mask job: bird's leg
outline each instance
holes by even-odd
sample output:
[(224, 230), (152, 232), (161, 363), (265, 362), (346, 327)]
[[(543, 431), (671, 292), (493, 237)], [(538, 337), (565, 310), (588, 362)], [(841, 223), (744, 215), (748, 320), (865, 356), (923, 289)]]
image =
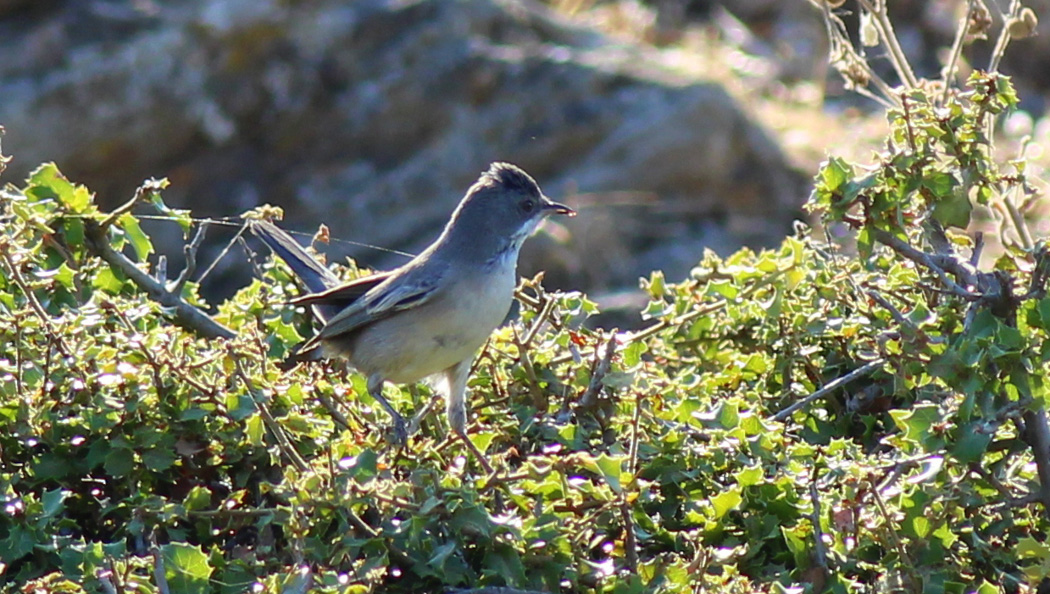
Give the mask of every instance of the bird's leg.
[(425, 404), (412, 418), (408, 425), (408, 434), (413, 435), (419, 431), (423, 420), (435, 407), (440, 397), (439, 395), (435, 394), (427, 400)]
[(391, 417), (393, 424), (393, 433), (392, 440), (394, 445), (400, 447), (404, 446), (407, 442), (408, 434), (404, 419), (393, 407), (382, 394), (384, 383), (384, 379), (378, 374), (373, 374), (367, 378), (367, 388), (369, 393), (388, 413)]
[(446, 388), (446, 398), (447, 416), (451, 429), (460, 436), (466, 436), (467, 411), (466, 406), (466, 385), (471, 365), (471, 359), (466, 359), (445, 370)]
[(473, 443), (467, 435), (466, 426), (467, 417), (466, 402), (466, 385), (472, 363), (472, 359), (466, 359), (445, 370), (446, 383), (447, 415), (451, 429), (458, 435), (473, 454), (488, 474), (493, 474), (493, 469), (484, 455)]

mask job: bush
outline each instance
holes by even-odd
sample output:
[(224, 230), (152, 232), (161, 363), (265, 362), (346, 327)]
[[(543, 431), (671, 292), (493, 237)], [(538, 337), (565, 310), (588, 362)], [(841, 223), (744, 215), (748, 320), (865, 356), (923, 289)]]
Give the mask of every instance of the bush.
[[(406, 450), (391, 450), (383, 440), (384, 414), (368, 397), (361, 378), (324, 363), (283, 369), (277, 364), (308, 332), (303, 314), (283, 304), (295, 289), (281, 264), (261, 263), (259, 279), (210, 310), (185, 274), (169, 282), (133, 210), (151, 205), (189, 231), (203, 223), (162, 205), (163, 182), (149, 182), (124, 208), (102, 214), (90, 194), (47, 164), (0, 197), (0, 494), (0, 568), (10, 590), (41, 592), (435, 592), (447, 587), (507, 587), (570, 592), (748, 592), (759, 590), (962, 592), (1031, 591), (1050, 571), (1046, 510), (1050, 500), (1050, 434), (1046, 419), (1048, 342), (1047, 248), (1032, 239), (1022, 216), (1030, 193), (1022, 161), (1001, 170), (988, 134), (990, 119), (1017, 103), (1007, 78), (977, 73), (963, 92), (942, 93), (915, 86), (896, 96), (886, 148), (869, 168), (830, 158), (819, 171), (810, 205), (849, 250), (816, 238), (803, 226), (777, 250), (704, 257), (687, 280), (669, 284), (658, 271), (646, 279), (648, 329), (628, 333), (588, 330), (580, 324), (596, 307), (581, 294), (548, 294), (536, 280), (523, 284), (521, 320), (496, 332), (478, 359), (473, 379), (471, 439), (498, 467), (489, 477), (432, 414)], [(957, 232), (985, 205), (1004, 213), (1004, 236), (1016, 237), (987, 272), (978, 267), (983, 242)], [(426, 388), (407, 387), (390, 396), (401, 410), (420, 409), (433, 397)]]

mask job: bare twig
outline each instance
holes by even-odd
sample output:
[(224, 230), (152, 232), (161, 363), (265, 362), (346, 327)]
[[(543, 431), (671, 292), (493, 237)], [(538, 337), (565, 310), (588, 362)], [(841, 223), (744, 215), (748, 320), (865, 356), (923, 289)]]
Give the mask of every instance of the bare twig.
[(222, 507), (218, 509), (208, 510), (187, 510), (186, 513), (188, 517), (211, 518), (252, 518), (274, 516), (282, 511), (277, 508), (261, 508), (239, 509), (233, 509)]
[(820, 521), (821, 515), (821, 510), (819, 494), (817, 488), (816, 466), (814, 466), (813, 473), (809, 485), (809, 492), (812, 505), (811, 522), (813, 527), (814, 545), (814, 551), (816, 564), (826, 573), (828, 570), (826, 547), (823, 541), (823, 533)]
[(304, 565), (297, 572), (298, 574), (293, 581), (282, 590), (282, 594), (304, 594), (310, 590), (313, 583), (313, 572), (309, 567)]
[(449, 590), (447, 594), (550, 594), (545, 592), (530, 590), (521, 590), (513, 588), (501, 587), (483, 587), (485, 588), (473, 589), (467, 589)]
[(158, 592), (161, 594), (170, 594), (170, 588), (167, 581), (164, 560), (160, 549), (157, 544), (155, 535), (150, 533), (150, 553), (154, 562), (154, 577)]
[(352, 428), (345, 416), (336, 406), (334, 402), (325, 394), (317, 394), (318, 401), (322, 404), (331, 416), (337, 425), (348, 431), (352, 431)]
[(118, 594), (118, 590), (111, 579), (113, 575), (112, 571), (108, 569), (100, 569), (102, 568), (96, 570), (95, 575), (96, 579), (100, 582), (103, 590), (108, 594)]
[[(864, 56), (860, 55), (853, 46), (847, 28), (840, 18), (831, 12), (828, 1), (820, 0), (810, 0), (811, 4), (815, 4), (822, 10), (829, 42), (831, 63), (845, 79), (848, 88), (877, 102), (887, 109), (897, 106), (898, 96), (888, 84), (877, 73), (873, 71)], [(869, 84), (876, 88), (879, 94), (873, 93), (865, 87)]]
[(237, 334), (215, 321), (204, 312), (190, 304), (155, 280), (125, 256), (112, 248), (106, 238), (103, 228), (86, 219), (85, 228), (86, 245), (90, 251), (114, 267), (118, 269), (148, 295), (153, 300), (173, 311), (176, 323), (184, 328), (205, 338), (232, 338)]
[(1009, 509), (1024, 507), (1040, 501), (1040, 494), (1037, 492), (1004, 501), (995, 501), (990, 503), (992, 510), (1000, 513)]
[(968, 0), (967, 10), (956, 30), (956, 34), (951, 48), (947, 64), (942, 74), (943, 88), (940, 104), (943, 105), (947, 102), (951, 92), (954, 77), (957, 66), (971, 18), (974, 12), (975, 6), (979, 0)]
[[(708, 315), (724, 308), (729, 304), (728, 300), (721, 299), (714, 302), (700, 306), (675, 318), (661, 320), (644, 329), (621, 336), (622, 343), (626, 345), (632, 342), (645, 339), (656, 334), (665, 329), (672, 327), (679, 327), (697, 318)], [(764, 288), (776, 283), (789, 269), (779, 270), (764, 277), (752, 285), (741, 290), (736, 297), (737, 301), (745, 300)], [(564, 355), (554, 359), (551, 363), (559, 363), (566, 362), (571, 359), (571, 355)]]
[(1003, 23), (998, 37), (990, 58), (988, 69), (989, 72), (997, 72), (1000, 62), (1011, 39), (1010, 27), (1009, 26), (1010, 20), (1019, 14), (1022, 7), (1020, 0), (1012, 0), (1010, 6), (1009, 10), (1001, 15)]
[(873, 24), (878, 28), (881, 40), (887, 49), (890, 60), (898, 74), (903, 85), (908, 89), (912, 89), (918, 86), (917, 80), (911, 68), (910, 64), (899, 43), (886, 9), (886, 3), (878, 0), (874, 6), (870, 0), (858, 0), (861, 6), (873, 16)]
[(547, 296), (544, 300), (543, 308), (537, 316), (532, 325), (527, 331), (525, 337), (520, 341), (522, 345), (528, 347), (543, 324), (547, 322), (556, 304), (555, 300)]
[(306, 471), (309, 467), (298, 452), (291, 444), (284, 430), (272, 415), (264, 401), (260, 392), (255, 388), (254, 384), (244, 368), (243, 364), (235, 352), (231, 352), (230, 356), (234, 362), (236, 375), (244, 383), (264, 422), (274, 436), (281, 451), (296, 467), (300, 471)]
[(896, 522), (889, 513), (881, 496), (877, 489), (871, 489), (870, 492), (883, 519), (884, 524), (889, 532), (905, 569), (909, 575), (911, 584), (913, 590), (917, 589), (921, 583), (916, 574), (915, 564), (911, 559), (905, 546), (896, 529)]
[(1035, 298), (1040, 299), (1046, 296), (1048, 279), (1050, 279), (1050, 245), (1042, 242), (1033, 254), (1034, 266), (1028, 290), (1021, 298), (1023, 300)]
[(620, 505), (621, 519), (624, 525), (625, 535), (624, 543), (625, 555), (625, 563), (628, 570), (632, 573), (637, 573), (639, 556), (633, 519), (631, 517), (631, 507), (624, 497)]
[(950, 293), (968, 301), (975, 301), (981, 299), (983, 295), (970, 291), (951, 278), (948, 273), (962, 279), (963, 284), (974, 287), (977, 285), (976, 272), (966, 263), (959, 261), (955, 256), (946, 254), (942, 255), (929, 254), (918, 249), (888, 232), (881, 230), (876, 230), (875, 237), (878, 241), (889, 247), (902, 256), (923, 266), (935, 274)]
[(518, 333), (517, 328), (514, 328), (512, 333), (513, 339), (518, 349), (519, 359), (528, 379), (528, 390), (533, 401), (538, 402), (542, 399), (542, 395), (539, 385), (539, 380), (532, 362), (529, 350), (525, 343)]
[(942, 458), (947, 454), (943, 451), (938, 451), (920, 455), (875, 467), (875, 469), (887, 473), (879, 483), (873, 487), (881, 493), (888, 489), (903, 475), (905, 471), (926, 461), (938, 458)]
[(1013, 493), (996, 477), (979, 463), (974, 462), (969, 464), (969, 470), (983, 479), (999, 492), (1002, 500), (1007, 501), (1013, 498)]
[[(15, 394), (24, 394), (23, 374), (25, 371), (23, 364), (23, 355), (22, 350), (25, 344), (23, 337), (23, 330), (21, 322), (22, 316), (15, 313), (11, 318), (15, 331), (15, 337), (14, 368), (16, 371), (14, 375), (15, 383)], [(49, 377), (49, 373), (45, 370), (44, 377)]]
[(889, 312), (898, 325), (905, 327), (914, 332), (918, 332), (917, 326), (909, 320), (891, 303), (884, 297), (876, 291), (867, 289), (866, 294)]
[(1032, 450), (1032, 454), (1035, 462), (1040, 485), (1037, 493), (1038, 499), (1043, 503), (1045, 513), (1050, 514), (1050, 426), (1048, 426), (1045, 409), (1040, 406), (1035, 410), (1026, 411), (1023, 415), (1025, 425), (1027, 429), (1025, 438)]
[[(1020, 239), (1022, 247), (1026, 250), (1031, 250), (1034, 246), (1032, 238), (1024, 219), (1023, 215), (1013, 201), (1011, 201), (1009, 196), (1004, 196), (1002, 201), (1011, 222)], [(1017, 187), (1015, 191), (1020, 191), (1021, 187)]]
[(240, 227), (232, 239), (227, 243), (205, 271), (201, 275), (198, 281), (201, 281), (209, 275), (216, 266), (225, 256), (233, 246), (235, 244), (240, 240), (243, 242), (242, 238), (244, 233), (248, 226), (245, 224)]
[(783, 421), (790, 417), (793, 413), (814, 401), (827, 395), (850, 382), (871, 372), (880, 367), (885, 363), (885, 359), (880, 358), (866, 364), (863, 366), (854, 370), (849, 373), (830, 382), (823, 387), (774, 415), (773, 420), (778, 421)]
[[(8, 271), (8, 275), (21, 290), (30, 306), (47, 332), (49, 340), (55, 344), (66, 360), (71, 361), (77, 361), (75, 352), (64, 340), (61, 333), (53, 326), (51, 317), (36, 296), (35, 292), (22, 274), (20, 268), (20, 264), (13, 261), (10, 251), (4, 246), (0, 246), (0, 261)], [(85, 374), (85, 382), (90, 380)]]
[(197, 253), (205, 237), (208, 225), (207, 220), (199, 225), (197, 231), (190, 243), (184, 247), (185, 261), (185, 266), (181, 273), (174, 283), (170, 290), (176, 294), (180, 294), (186, 283), (196, 271), (197, 263)]
[(640, 420), (643, 396), (640, 392), (636, 392), (634, 412), (632, 422), (632, 435), (629, 450), (629, 457), (628, 468), (633, 477), (638, 471), (638, 450), (640, 439)]
[(605, 344), (605, 349), (600, 359), (597, 358), (600, 351), (596, 349), (595, 354), (596, 362), (592, 370), (591, 378), (587, 388), (581, 396), (578, 402), (578, 407), (586, 410), (594, 407), (596, 403), (598, 395), (604, 386), (604, 379), (611, 369), (611, 365), (617, 349), (617, 332), (614, 328), (609, 334), (609, 338)]
[(130, 211), (149, 194), (157, 193), (164, 189), (167, 184), (167, 180), (158, 180), (152, 178), (143, 182), (136, 190), (132, 198), (111, 212), (98, 224), (98, 228), (103, 232), (107, 230), (119, 218)]
[(979, 231), (975, 233), (974, 240), (974, 246), (969, 261), (970, 266), (976, 268), (980, 261), (981, 255), (985, 246), (984, 241), (984, 234)]
[(474, 444), (467, 435), (463, 434), (459, 436), (468, 449), (481, 465), (487, 475), (492, 476), (495, 472), (495, 471), (488, 461), (486, 456)]
[[(11, 159), (11, 157), (3, 155), (2, 148), (2, 144), (0, 144), (0, 175), (5, 171), (7, 164)], [(5, 128), (2, 126), (0, 126), (0, 139), (5, 133)]]
[(728, 301), (723, 299), (698, 308), (690, 312), (688, 312), (672, 320), (663, 320), (652, 325), (647, 328), (627, 334), (624, 338), (624, 342), (628, 343), (647, 338), (669, 327), (678, 327), (692, 320), (715, 312), (722, 309), (728, 305)]

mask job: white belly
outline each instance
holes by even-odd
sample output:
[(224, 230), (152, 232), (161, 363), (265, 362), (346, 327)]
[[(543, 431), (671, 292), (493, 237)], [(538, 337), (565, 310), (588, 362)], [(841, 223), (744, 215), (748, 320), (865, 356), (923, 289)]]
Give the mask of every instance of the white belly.
[(472, 358), (492, 332), (504, 319), (511, 305), (516, 278), (515, 267), (506, 265), (499, 274), (480, 283), (481, 274), (468, 274), (460, 283), (461, 290), (444, 292), (419, 307), (398, 312), (363, 329), (354, 341), (351, 364), (367, 375), (378, 373), (386, 380), (396, 383), (411, 383), (442, 371), (462, 361)]

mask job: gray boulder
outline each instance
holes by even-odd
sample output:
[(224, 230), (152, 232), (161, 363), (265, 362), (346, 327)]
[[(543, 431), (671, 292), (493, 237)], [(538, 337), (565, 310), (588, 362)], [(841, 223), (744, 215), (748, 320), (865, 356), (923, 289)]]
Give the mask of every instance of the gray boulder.
[[(672, 278), (684, 275), (706, 245), (723, 252), (745, 244), (774, 244), (788, 230), (806, 193), (806, 177), (792, 170), (776, 145), (718, 84), (687, 73), (676, 54), (608, 38), (532, 2), (504, 0), (316, 0), (308, 3), (271, 0), (193, 0), (125, 3), (94, 1), (49, 4), (47, 9), (17, 11), (0, 18), (0, 53), (20, 58), (0, 61), (0, 123), (8, 129), (3, 148), (17, 159), (4, 178), (14, 182), (41, 161), (54, 160), (72, 179), (90, 185), (109, 206), (125, 200), (143, 178), (166, 176), (173, 182), (165, 200), (203, 216), (229, 216), (264, 202), (284, 205), (289, 228), (308, 231), (325, 222), (335, 237), (414, 252), (434, 238), (465, 189), (492, 160), (512, 161), (532, 173), (549, 195), (579, 207), (581, 215), (526, 245), (521, 273), (548, 268), (552, 285), (596, 291), (633, 285), (652, 268), (663, 268)], [(349, 253), (366, 264), (384, 268), (402, 260), (386, 252), (354, 248)], [(240, 258), (227, 258), (218, 268), (233, 273), (245, 269)]]

